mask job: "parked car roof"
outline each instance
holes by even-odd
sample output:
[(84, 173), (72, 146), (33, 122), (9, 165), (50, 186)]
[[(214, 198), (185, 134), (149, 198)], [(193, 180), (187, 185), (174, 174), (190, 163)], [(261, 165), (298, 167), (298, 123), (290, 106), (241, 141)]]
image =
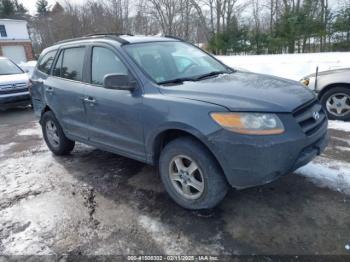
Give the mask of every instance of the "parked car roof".
[(62, 44), (68, 43), (72, 43), (82, 41), (96, 40), (100, 40), (102, 39), (116, 41), (122, 44), (142, 43), (147, 42), (168, 41), (177, 41), (181, 40), (175, 37), (168, 36), (164, 37), (158, 36), (150, 36), (137, 35), (135, 36), (131, 35), (127, 35), (105, 34), (96, 34), (94, 35), (90, 35), (82, 37), (69, 39), (58, 42), (55, 46)]
[(139, 35), (141, 36), (132, 36), (127, 35), (123, 36), (119, 36), (123, 39), (129, 42), (130, 43), (150, 42), (159, 41), (171, 41), (175, 40), (177, 41), (178, 39), (167, 36), (163, 37), (159, 36), (145, 36)]
[(58, 49), (61, 45), (68, 44), (74, 44), (75, 42), (88, 41), (100, 40), (111, 41), (115, 41), (121, 43), (119, 44), (123, 44), (144, 43), (149, 42), (172, 41), (183, 41), (180, 39), (175, 37), (169, 36), (158, 36), (130, 35), (126, 35), (106, 34), (97, 34), (93, 35), (90, 35), (82, 37), (75, 38), (63, 40), (58, 42), (55, 44), (51, 46), (46, 48), (42, 53), (42, 54), (46, 54), (48, 52)]

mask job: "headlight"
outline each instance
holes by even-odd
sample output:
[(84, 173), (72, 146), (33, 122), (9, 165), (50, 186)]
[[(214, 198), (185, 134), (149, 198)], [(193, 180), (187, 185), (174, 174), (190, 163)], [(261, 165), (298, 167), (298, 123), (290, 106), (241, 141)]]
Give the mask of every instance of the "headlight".
[(311, 81), (307, 78), (303, 78), (305, 79), (300, 80), (300, 84), (301, 82), (304, 86), (308, 86), (310, 82)]
[(257, 135), (263, 135), (282, 134), (284, 131), (284, 127), (281, 121), (275, 114), (267, 113), (224, 113), (211, 113), (211, 117), (212, 117), (214, 121), (224, 128), (231, 131), (242, 134)]

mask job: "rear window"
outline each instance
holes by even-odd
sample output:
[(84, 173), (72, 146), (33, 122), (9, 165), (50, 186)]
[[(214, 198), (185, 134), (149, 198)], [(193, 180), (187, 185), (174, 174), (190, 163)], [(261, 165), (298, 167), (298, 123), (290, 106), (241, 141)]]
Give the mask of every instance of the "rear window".
[(51, 51), (44, 55), (40, 60), (38, 64), (38, 70), (47, 74), (49, 74), (55, 57), (57, 51), (55, 50), (56, 51)]
[(77, 47), (73, 48), (69, 48), (62, 50), (57, 60), (56, 66), (55, 67), (53, 71), (53, 75), (55, 76), (77, 81), (82, 81), (83, 68), (85, 53), (85, 47)]

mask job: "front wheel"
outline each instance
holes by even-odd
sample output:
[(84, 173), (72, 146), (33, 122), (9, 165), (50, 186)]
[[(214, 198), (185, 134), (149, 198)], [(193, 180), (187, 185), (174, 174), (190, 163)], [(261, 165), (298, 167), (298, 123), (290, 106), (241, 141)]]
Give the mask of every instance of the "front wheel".
[(225, 196), (228, 190), (228, 186), (224, 176), (217, 162), (205, 146), (193, 139), (189, 138), (178, 138), (167, 144), (161, 153), (159, 164), (161, 178), (167, 192), (174, 201), (181, 206), (187, 209), (205, 209), (212, 208), (218, 204)]
[(345, 87), (339, 86), (340, 87), (336, 87), (332, 88), (324, 94), (321, 98), (321, 103), (327, 112), (328, 117), (329, 119), (338, 120), (344, 120), (342, 121), (350, 120), (350, 89)]
[(56, 155), (66, 155), (70, 153), (73, 149), (75, 145), (74, 141), (68, 139), (64, 134), (62, 128), (54, 115), (51, 111), (49, 111), (44, 113), (42, 117), (42, 122), (41, 120), (43, 136), (46, 143), (50, 150)]

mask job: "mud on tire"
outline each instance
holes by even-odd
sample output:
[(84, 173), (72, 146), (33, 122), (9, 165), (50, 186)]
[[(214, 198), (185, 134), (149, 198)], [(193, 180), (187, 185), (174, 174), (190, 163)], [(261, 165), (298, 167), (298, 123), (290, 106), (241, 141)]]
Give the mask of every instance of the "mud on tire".
[(42, 130), (44, 139), (47, 145), (52, 152), (56, 155), (66, 155), (70, 153), (73, 149), (75, 145), (75, 141), (68, 139), (64, 134), (61, 126), (54, 115), (52, 111), (48, 111), (43, 114), (41, 121)]
[[(159, 162), (159, 167), (161, 178), (167, 192), (174, 201), (181, 206), (187, 209), (206, 209), (215, 207), (225, 196), (228, 190), (228, 185), (221, 169), (216, 160), (204, 145), (194, 139), (187, 137), (176, 139), (167, 144), (162, 151)], [(195, 187), (189, 186), (190, 190), (183, 190), (193, 183)], [(180, 178), (181, 174), (188, 173), (184, 177)], [(180, 172), (181, 169), (185, 170)], [(187, 184), (185, 179), (187, 178)]]

